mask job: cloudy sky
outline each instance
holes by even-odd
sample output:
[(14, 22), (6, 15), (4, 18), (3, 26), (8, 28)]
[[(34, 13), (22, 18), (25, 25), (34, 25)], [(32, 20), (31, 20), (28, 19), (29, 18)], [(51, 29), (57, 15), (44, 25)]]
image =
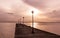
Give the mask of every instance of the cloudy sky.
[(17, 21), (20, 17), (22, 20), (22, 17), (25, 17), (25, 22), (31, 22), (31, 14), (32, 16), (31, 12), (33, 9), (34, 13), (34, 16), (35, 22), (57, 22), (55, 21), (60, 22), (60, 0), (0, 0), (0, 21)]

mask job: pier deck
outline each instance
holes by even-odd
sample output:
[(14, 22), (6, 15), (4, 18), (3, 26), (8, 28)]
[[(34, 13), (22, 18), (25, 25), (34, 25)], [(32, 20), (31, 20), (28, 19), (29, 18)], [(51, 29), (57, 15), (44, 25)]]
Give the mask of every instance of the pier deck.
[(16, 38), (60, 38), (60, 36), (49, 32), (44, 31), (39, 29), (33, 28), (34, 29), (34, 33), (32, 35), (32, 28), (31, 27), (24, 24), (16, 24), (15, 37)]

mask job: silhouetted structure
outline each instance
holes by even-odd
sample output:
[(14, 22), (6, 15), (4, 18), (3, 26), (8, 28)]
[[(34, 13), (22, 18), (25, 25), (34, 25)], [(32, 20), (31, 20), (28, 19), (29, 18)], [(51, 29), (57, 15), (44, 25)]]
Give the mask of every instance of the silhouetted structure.
[(60, 38), (60, 36), (55, 34), (44, 31), (34, 28), (33, 27), (34, 31), (34, 34), (31, 34), (32, 29), (31, 31), (32, 28), (31, 27), (24, 24), (16, 24), (15, 37), (16, 38)]
[(23, 25), (24, 23), (24, 16), (23, 18)]
[(34, 34), (34, 28), (33, 30), (34, 26), (34, 14), (33, 16), (34, 12), (33, 10), (32, 12), (32, 34)]

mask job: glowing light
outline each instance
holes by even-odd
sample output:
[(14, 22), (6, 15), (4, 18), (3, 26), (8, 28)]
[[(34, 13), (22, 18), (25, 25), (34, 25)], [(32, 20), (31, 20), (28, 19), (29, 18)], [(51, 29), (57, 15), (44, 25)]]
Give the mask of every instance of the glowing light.
[(34, 14), (35, 16), (39, 14), (37, 13), (41, 12), (37, 9), (33, 8), (32, 7), (29, 11), (30, 16), (31, 14), (31, 12), (34, 11)]

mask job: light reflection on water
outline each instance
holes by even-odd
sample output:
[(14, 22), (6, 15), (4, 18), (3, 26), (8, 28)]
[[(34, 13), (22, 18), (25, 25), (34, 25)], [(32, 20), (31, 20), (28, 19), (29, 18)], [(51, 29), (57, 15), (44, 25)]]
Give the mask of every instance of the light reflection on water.
[[(46, 31), (54, 33), (60, 35), (60, 29), (59, 31), (60, 27), (60, 23), (34, 23), (34, 28)], [(32, 23), (24, 23), (28, 26), (31, 26), (32, 28)]]

